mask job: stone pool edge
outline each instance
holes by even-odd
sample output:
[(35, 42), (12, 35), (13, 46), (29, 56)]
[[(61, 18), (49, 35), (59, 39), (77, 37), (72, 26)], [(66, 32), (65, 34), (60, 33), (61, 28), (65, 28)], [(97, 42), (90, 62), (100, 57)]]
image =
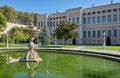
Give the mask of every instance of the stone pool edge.
[[(83, 49), (85, 50), (78, 49), (80, 50), (76, 49), (74, 49), (70, 48), (72, 49), (66, 48), (61, 48), (63, 49), (55, 48), (57, 49), (53, 48), (55, 49), (34, 49), (38, 52), (44, 52), (57, 53), (64, 53), (71, 54), (82, 55), (93, 56), (91, 57), (105, 58), (106, 59), (115, 61), (120, 62), (120, 55), (115, 53), (114, 54), (110, 52), (109, 54), (109, 51), (105, 52), (106, 50), (99, 51), (98, 49), (97, 51), (91, 50), (87, 50)], [(21, 52), (27, 52), (27, 49), (0, 49), (0, 52), (16, 52), (14, 51)], [(115, 52), (117, 51), (113, 51), (111, 52)]]

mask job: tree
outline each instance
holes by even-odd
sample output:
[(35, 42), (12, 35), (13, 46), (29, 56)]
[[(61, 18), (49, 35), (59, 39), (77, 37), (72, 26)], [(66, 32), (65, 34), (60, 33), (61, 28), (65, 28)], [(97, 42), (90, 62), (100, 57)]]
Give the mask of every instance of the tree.
[(0, 42), (5, 43), (6, 41), (6, 34), (2, 34), (0, 38)]
[(13, 28), (12, 28), (9, 34), (10, 38), (12, 42), (13, 43), (17, 43), (22, 40), (24, 41), (24, 40), (28, 41), (27, 40), (29, 37), (29, 35), (25, 33), (24, 28), (21, 28), (15, 27)]
[(17, 12), (11, 7), (7, 6), (3, 6), (2, 8), (2, 12), (4, 16), (5, 15), (8, 21), (11, 22), (15, 22), (17, 17)]
[(7, 22), (6, 17), (4, 15), (0, 14), (0, 31), (4, 31), (3, 30), (6, 26)]
[(19, 12), (15, 10), (13, 10), (15, 9), (9, 6), (3, 6), (1, 7), (0, 8), (0, 15), (2, 12), (2, 14), (6, 16), (4, 17), (6, 17), (8, 22), (17, 23), (28, 25), (32, 22), (33, 22), (36, 27), (37, 23), (37, 15), (40, 15), (36, 13), (23, 12)]
[(55, 30), (55, 34), (58, 39), (60, 40), (64, 40), (64, 47), (65, 45), (67, 40), (69, 39), (73, 39), (77, 37), (78, 35), (78, 33), (73, 30), (75, 29), (79, 26), (78, 25), (74, 23), (72, 24), (71, 24), (67, 22), (63, 21), (62, 23), (58, 25), (58, 26)]
[(44, 45), (49, 45), (51, 43), (50, 34), (49, 30), (46, 24), (44, 24), (44, 27), (41, 34), (40, 41), (41, 39), (41, 44)]

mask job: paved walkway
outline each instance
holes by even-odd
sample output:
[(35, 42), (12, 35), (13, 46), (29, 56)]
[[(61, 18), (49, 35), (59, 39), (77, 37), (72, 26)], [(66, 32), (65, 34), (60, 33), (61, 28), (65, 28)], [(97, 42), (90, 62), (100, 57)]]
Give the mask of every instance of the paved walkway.
[(116, 55), (120, 55), (120, 51), (116, 51), (108, 50), (104, 50), (100, 49), (102, 50), (90, 49), (86, 49), (85, 46), (79, 46), (81, 47), (71, 48), (61, 48), (64, 49), (69, 50), (73, 50), (80, 51), (78, 50), (85, 51), (93, 52), (97, 53), (95, 52), (99, 53), (103, 53)]

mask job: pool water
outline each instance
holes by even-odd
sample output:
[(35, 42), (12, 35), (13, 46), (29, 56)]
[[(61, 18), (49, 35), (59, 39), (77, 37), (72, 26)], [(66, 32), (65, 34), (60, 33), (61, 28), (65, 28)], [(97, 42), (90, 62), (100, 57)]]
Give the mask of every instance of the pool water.
[(94, 57), (79, 55), (68, 54), (60, 53), (55, 53), (39, 52), (40, 57), (44, 60), (40, 62), (21, 62), (11, 63), (7, 63), (6, 58), (7, 57), (6, 55), (8, 54), (8, 57), (15, 57), (13, 58), (23, 57), (25, 53), (23, 52), (13, 52), (9, 53), (2, 53), (0, 55), (0, 78), (120, 78), (120, 63), (104, 59)]

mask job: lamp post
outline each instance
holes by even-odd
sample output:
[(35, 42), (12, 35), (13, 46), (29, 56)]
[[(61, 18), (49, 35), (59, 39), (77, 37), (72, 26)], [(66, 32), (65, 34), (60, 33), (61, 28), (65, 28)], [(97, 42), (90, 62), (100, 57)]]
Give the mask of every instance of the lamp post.
[(8, 31), (6, 34), (7, 39), (6, 44), (6, 48), (8, 48)]
[(57, 39), (55, 34), (55, 48), (57, 45)]
[(106, 34), (104, 30), (103, 35), (103, 49), (107, 48), (106, 47)]

